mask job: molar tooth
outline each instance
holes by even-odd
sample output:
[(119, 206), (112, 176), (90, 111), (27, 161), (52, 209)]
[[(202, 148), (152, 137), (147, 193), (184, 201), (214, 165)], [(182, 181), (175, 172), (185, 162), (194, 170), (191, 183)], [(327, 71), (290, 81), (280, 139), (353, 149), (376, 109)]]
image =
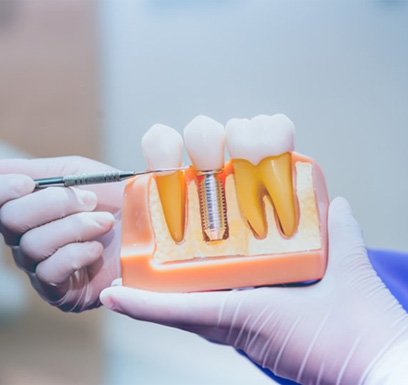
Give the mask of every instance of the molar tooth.
[(269, 195), (273, 204), (283, 234), (289, 237), (293, 235), (296, 230), (298, 218), (293, 185), (291, 152), (294, 148), (294, 125), (284, 114), (277, 114), (272, 116), (260, 115), (250, 120), (246, 119), (233, 119), (228, 122), (226, 127), (227, 137), (227, 146), (231, 155), (234, 169), (236, 189), (241, 212), (258, 238), (266, 237), (267, 231), (263, 199), (265, 192)]
[(255, 165), (264, 159), (270, 156), (275, 156), (286, 152), (290, 152), (294, 150), (294, 138), (295, 130), (293, 122), (284, 114), (276, 114), (271, 116), (265, 115), (259, 115), (251, 119), (232, 119), (227, 122), (226, 129), (226, 143), (232, 159), (246, 159)]
[[(160, 124), (154, 124), (145, 134), (142, 139), (142, 150), (149, 169), (173, 168), (182, 166), (183, 138), (177, 131), (170, 127)], [(159, 174), (155, 176), (157, 186), (162, 207), (167, 226), (172, 237), (175, 242), (179, 242), (183, 240), (184, 236), (185, 222), (185, 197), (186, 191), (184, 173), (180, 171)]]

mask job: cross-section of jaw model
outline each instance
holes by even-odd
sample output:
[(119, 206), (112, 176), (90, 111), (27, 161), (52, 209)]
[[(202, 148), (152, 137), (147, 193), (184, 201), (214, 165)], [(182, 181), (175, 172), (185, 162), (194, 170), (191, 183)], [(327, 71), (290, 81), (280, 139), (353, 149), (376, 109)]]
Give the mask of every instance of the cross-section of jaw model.
[[(158, 291), (197, 291), (312, 281), (323, 277), (327, 259), (327, 220), (328, 198), (323, 174), (314, 160), (294, 152), (294, 125), (284, 114), (278, 114), (271, 116), (261, 115), (251, 119), (231, 119), (225, 129), (221, 124), (207, 117), (199, 116), (187, 125), (184, 131), (184, 140), (192, 165), (184, 170), (162, 174), (138, 176), (128, 182), (124, 195), (122, 249), (121, 254), (123, 285)], [(177, 131), (165, 125), (154, 125), (142, 138), (142, 147), (149, 169), (180, 167), (182, 163), (183, 139)], [(224, 164), (224, 148), (226, 144), (231, 160)]]

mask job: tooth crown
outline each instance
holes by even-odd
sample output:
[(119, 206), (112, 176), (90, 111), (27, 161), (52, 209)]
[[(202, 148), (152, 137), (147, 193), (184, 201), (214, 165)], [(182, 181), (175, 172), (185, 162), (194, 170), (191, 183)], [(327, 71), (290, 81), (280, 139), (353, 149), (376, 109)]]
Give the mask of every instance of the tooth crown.
[(154, 124), (145, 134), (142, 139), (142, 148), (145, 159), (148, 165), (149, 169), (156, 169), (177, 167), (181, 166), (182, 162), (183, 140), (181, 135), (173, 128), (160, 124)]
[(256, 165), (261, 161), (267, 157), (279, 155), (286, 152), (290, 152), (294, 150), (294, 136), (295, 130), (293, 122), (285, 115), (281, 114), (276, 114), (271, 116), (261, 115), (255, 117), (251, 119), (232, 119), (228, 121), (226, 126), (227, 146), (232, 159), (245, 159)]
[(208, 117), (200, 115), (193, 119), (184, 129), (184, 139), (186, 148), (193, 163), (198, 171), (222, 169), (224, 163), (225, 130), (223, 126), (216, 121)]

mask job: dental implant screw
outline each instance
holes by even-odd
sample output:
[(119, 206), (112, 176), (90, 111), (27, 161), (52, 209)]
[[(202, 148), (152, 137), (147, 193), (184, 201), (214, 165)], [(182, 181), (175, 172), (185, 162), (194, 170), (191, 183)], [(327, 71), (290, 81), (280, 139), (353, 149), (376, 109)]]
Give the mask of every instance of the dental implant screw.
[(211, 170), (209, 171), (200, 171), (197, 173), (198, 179), (198, 188), (200, 211), (202, 228), (205, 241), (211, 241), (224, 240), (228, 238), (229, 232), (227, 218), (227, 210), (224, 186), (220, 178), (221, 170)]

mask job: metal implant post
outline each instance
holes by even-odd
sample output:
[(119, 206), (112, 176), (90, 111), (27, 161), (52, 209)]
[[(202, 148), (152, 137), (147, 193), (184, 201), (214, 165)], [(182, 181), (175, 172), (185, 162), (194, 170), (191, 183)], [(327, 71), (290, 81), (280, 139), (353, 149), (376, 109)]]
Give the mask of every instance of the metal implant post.
[(220, 179), (220, 174), (222, 170), (211, 170), (209, 171), (200, 171), (197, 173), (198, 179), (198, 188), (201, 222), (204, 237), (205, 241), (214, 241), (227, 239), (229, 235), (227, 217), (227, 212), (224, 185)]

